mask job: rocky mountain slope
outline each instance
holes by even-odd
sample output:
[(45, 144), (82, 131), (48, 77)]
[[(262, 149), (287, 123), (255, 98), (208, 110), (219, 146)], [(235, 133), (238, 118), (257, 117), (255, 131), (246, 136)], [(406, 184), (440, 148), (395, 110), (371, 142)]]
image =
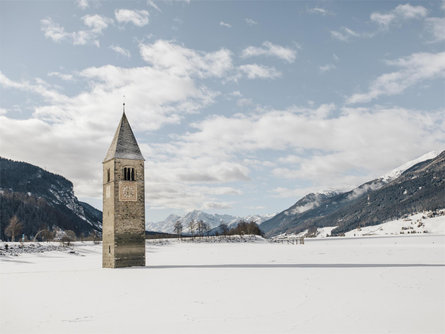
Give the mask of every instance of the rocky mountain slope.
[(43, 228), (53, 229), (57, 227), (66, 230), (72, 230), (77, 234), (83, 233), (88, 234), (93, 231), (101, 231), (101, 212), (86, 203), (80, 202), (74, 194), (72, 183), (63, 177), (49, 172), (39, 167), (23, 162), (14, 161), (0, 157), (0, 239), (5, 239), (4, 230), (12, 216), (16, 215), (24, 226), (23, 233), (30, 238)]
[[(406, 164), (381, 178), (366, 183), (350, 191), (340, 193), (308, 194), (291, 207), (265, 222), (261, 226), (268, 236), (272, 236), (282, 233), (298, 233), (306, 230), (310, 232), (318, 228), (329, 226), (333, 226), (332, 235), (340, 235), (348, 231), (361, 226), (375, 225), (407, 215), (426, 210), (436, 210), (445, 208), (445, 151), (434, 158), (425, 160), (421, 158)], [(431, 158), (432, 154), (423, 156), (423, 158)]]

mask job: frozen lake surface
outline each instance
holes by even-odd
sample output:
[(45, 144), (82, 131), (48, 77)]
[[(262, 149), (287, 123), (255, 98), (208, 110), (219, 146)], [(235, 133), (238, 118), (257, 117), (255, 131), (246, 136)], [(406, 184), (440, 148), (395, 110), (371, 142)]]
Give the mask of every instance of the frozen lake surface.
[(147, 268), (101, 269), (101, 245), (76, 244), (77, 255), (59, 251), (25, 254), (17, 256), (0, 256), (0, 327), (2, 333), (263, 333), (445, 333), (445, 236), (431, 235), (413, 235), (394, 237), (333, 238), (309, 240), (303, 245), (277, 244), (260, 241), (253, 243), (185, 243), (173, 242), (163, 245), (147, 244)]

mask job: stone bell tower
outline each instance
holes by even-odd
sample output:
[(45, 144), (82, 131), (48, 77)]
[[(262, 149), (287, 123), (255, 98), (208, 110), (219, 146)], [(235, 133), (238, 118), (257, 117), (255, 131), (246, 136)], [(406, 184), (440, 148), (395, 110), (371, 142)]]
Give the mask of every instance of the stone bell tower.
[(138, 266), (145, 266), (145, 212), (144, 189), (144, 160), (132, 130), (125, 114), (125, 103), (124, 111), (110, 147), (103, 162), (103, 268), (112, 268)]

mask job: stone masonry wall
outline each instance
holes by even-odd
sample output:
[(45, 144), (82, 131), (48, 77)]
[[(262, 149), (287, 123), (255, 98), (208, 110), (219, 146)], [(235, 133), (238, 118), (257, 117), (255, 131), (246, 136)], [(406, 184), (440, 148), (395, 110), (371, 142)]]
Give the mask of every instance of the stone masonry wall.
[[(110, 212), (110, 216), (114, 214), (113, 239), (113, 245), (105, 244), (105, 236), (104, 239), (104, 252), (108, 252), (112, 248), (110, 256), (114, 259), (111, 267), (145, 266), (145, 210), (144, 177), (144, 162), (141, 160), (117, 159), (113, 159), (113, 168), (111, 184), (114, 210)], [(136, 200), (121, 200), (119, 190), (120, 184), (129, 185), (136, 188)], [(124, 181), (123, 171), (124, 167), (135, 169), (135, 181)], [(105, 167), (109, 168), (107, 162), (104, 165), (104, 178), (108, 177)], [(105, 210), (104, 204), (104, 215), (109, 214)], [(105, 264), (106, 255), (104, 255), (104, 268)], [(107, 206), (107, 209), (112, 207)]]
[[(102, 235), (103, 241), (103, 268), (113, 268), (115, 265), (114, 256), (115, 258), (114, 226), (114, 204), (115, 200), (114, 187), (114, 159), (104, 163), (103, 166), (103, 227)], [(108, 182), (107, 177), (107, 170), (110, 169), (110, 182)]]

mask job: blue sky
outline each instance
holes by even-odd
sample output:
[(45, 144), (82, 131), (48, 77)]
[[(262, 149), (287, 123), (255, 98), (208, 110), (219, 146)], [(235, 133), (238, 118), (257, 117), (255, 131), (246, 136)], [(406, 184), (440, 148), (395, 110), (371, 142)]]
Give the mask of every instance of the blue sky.
[(445, 149), (445, 1), (179, 1), (0, 1), (0, 156), (36, 164), (73, 180), (77, 197), (101, 208), (101, 164), (122, 113), (122, 101), (125, 94), (127, 115), (146, 159), (146, 200), (148, 221), (157, 221), (172, 213), (180, 214), (195, 209), (236, 215), (269, 214), (285, 209), (309, 192), (349, 189), (386, 172), (429, 151)]

